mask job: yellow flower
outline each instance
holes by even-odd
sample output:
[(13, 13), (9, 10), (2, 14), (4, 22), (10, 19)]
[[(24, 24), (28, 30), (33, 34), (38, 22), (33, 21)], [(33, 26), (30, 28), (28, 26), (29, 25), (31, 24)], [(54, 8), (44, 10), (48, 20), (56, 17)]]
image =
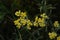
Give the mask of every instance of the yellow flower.
[(18, 19), (14, 21), (14, 24), (17, 25), (19, 23), (20, 19)]
[(39, 18), (38, 21), (38, 23), (44, 23), (45, 22), (44, 18)]
[(59, 27), (59, 22), (57, 21), (55, 21), (53, 25), (55, 26), (53, 27)]
[(27, 29), (31, 29), (30, 25), (31, 26), (32, 26), (32, 22), (29, 20), (27, 20)]
[(54, 32), (49, 33), (51, 32), (49, 32), (48, 34), (50, 39), (53, 39), (58, 35)]
[(35, 21), (36, 23), (38, 20), (38, 16), (36, 16)]
[(47, 14), (44, 13), (39, 16), (43, 17)]
[(45, 19), (43, 18), (39, 18), (38, 21), (40, 27), (45, 27), (46, 26), (45, 21)]
[(45, 14), (47, 13), (42, 13), (44, 14), (39, 15), (44, 18), (48, 18), (49, 17)]
[(21, 25), (26, 25), (26, 19), (22, 19), (19, 21), (23, 24)]
[(30, 25), (27, 25), (27, 29), (31, 30), (31, 29)]
[(21, 26), (21, 25), (20, 21), (19, 23), (20, 19), (18, 19), (14, 21), (14, 23), (19, 30)]
[(41, 27), (45, 27), (47, 25), (44, 23), (39, 23), (40, 28)]
[(60, 36), (59, 37), (58, 35), (57, 40), (60, 40)]
[(20, 16), (21, 12), (20, 10), (18, 11), (16, 11), (15, 14), (16, 16)]
[(21, 17), (25, 17), (24, 18), (26, 17), (26, 12), (21, 12)]
[(19, 23), (15, 26), (19, 29), (21, 28), (21, 23)]
[(34, 22), (34, 26), (38, 27), (38, 23), (36, 22)]
[(29, 20), (27, 20), (27, 24), (32, 26), (32, 22)]

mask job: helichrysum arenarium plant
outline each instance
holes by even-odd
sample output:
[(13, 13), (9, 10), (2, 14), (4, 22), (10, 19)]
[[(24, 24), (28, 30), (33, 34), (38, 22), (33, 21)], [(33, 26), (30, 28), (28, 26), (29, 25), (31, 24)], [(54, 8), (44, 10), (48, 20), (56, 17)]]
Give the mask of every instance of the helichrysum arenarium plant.
[[(51, 6), (54, 6), (60, 3), (58, 3), (54, 5), (54, 2), (51, 2), (51, 4), (49, 3), (50, 1), (53, 1), (53, 0), (6, 0), (5, 2), (4, 0), (0, 0), (0, 29), (1, 29), (0, 31), (0, 38), (2, 38), (2, 39), (0, 39), (1, 40), (3, 39), (4, 40), (4, 37), (6, 40), (60, 40), (60, 34), (58, 32), (60, 30), (60, 23), (59, 23), (58, 19), (54, 21), (52, 21), (52, 19), (51, 19), (53, 15), (51, 13), (54, 13), (55, 14), (54, 12), (52, 12), (52, 9), (55, 9), (52, 7)], [(16, 31), (16, 33), (15, 32), (14, 33), (12, 29), (14, 29), (14, 31)], [(54, 0), (55, 1), (57, 2), (58, 0)], [(15, 12), (15, 15), (13, 14)], [(5, 26), (7, 29), (5, 29)], [(17, 12), (16, 10), (18, 10)], [(13, 22), (15, 23), (13, 24)], [(11, 29), (11, 27), (13, 28)], [(4, 34), (5, 36), (3, 36)], [(16, 37), (14, 35), (16, 35)], [(55, 6), (58, 7), (58, 6)], [(16, 17), (16, 20), (15, 17)], [(12, 32), (9, 31), (12, 31)], [(30, 17), (32, 17), (30, 18)], [(36, 17), (34, 18), (34, 17)], [(14, 27), (14, 26), (16, 26)], [(16, 29), (18, 29), (16, 30)], [(19, 30), (17, 31), (17, 30)], [(6, 32), (6, 31), (8, 31)], [(2, 36), (1, 35), (2, 34)], [(10, 35), (10, 34), (12, 34)], [(12, 35), (12, 37), (11, 36)], [(47, 3), (48, 2), (48, 3)], [(49, 5), (50, 4), (50, 5)], [(40, 10), (39, 10), (40, 9)], [(15, 11), (16, 11), (16, 12)], [(57, 12), (58, 13), (58, 12)], [(29, 14), (30, 14), (30, 15)], [(37, 14), (37, 15), (36, 14)], [(39, 15), (38, 15), (39, 14)], [(51, 15), (50, 15), (51, 14)], [(34, 15), (34, 16), (33, 15)], [(13, 27), (12, 26), (13, 26)], [(4, 27), (4, 28), (3, 27)], [(3, 29), (3, 30), (2, 29)], [(1, 30), (2, 30), (2, 31)], [(4, 31), (4, 32), (3, 32)], [(13, 32), (13, 33), (12, 32)], [(18, 35), (18, 36), (17, 35)], [(3, 36), (3, 37), (2, 37)]]
[[(44, 0), (43, 2), (42, 0), (40, 7), (40, 12), (42, 12), (38, 15), (36, 15), (34, 20), (30, 20), (27, 15), (27, 12), (23, 12), (20, 10), (15, 12), (15, 16), (19, 17), (15, 20), (14, 19), (14, 24), (17, 28), (19, 32), (20, 31), (20, 33), (23, 32), (19, 30), (22, 30), (22, 28), (25, 28), (26, 31), (29, 32), (28, 39), (26, 36), (26, 39), (25, 38), (23, 39), (23, 35), (21, 36), (20, 36), (22, 40), (55, 40), (60, 40), (60, 35), (56, 32), (59, 30), (60, 26), (60, 24), (58, 20), (57, 20), (53, 22), (52, 22), (49, 15), (47, 15), (47, 11), (48, 9), (46, 4), (46, 0)], [(52, 8), (51, 6), (50, 8)], [(43, 13), (42, 11), (43, 9)], [(36, 37), (35, 35), (36, 33)], [(38, 37), (37, 35), (38, 33)], [(25, 33), (25, 35), (26, 35), (26, 34)]]
[[(46, 29), (46, 27), (49, 28), (50, 26), (46, 20), (49, 20), (48, 14), (47, 16), (46, 13), (43, 13), (39, 15), (41, 17), (36, 16), (34, 22), (32, 19), (32, 22), (29, 18), (28, 20), (27, 12), (21, 12), (21, 10), (18, 11), (16, 11), (15, 14), (18, 18), (19, 19), (14, 20), (14, 26), (15, 24), (17, 28), (20, 29), (23, 27), (27, 27), (25, 28), (29, 30), (34, 29), (32, 27), (42, 28), (43, 30), (43, 28)], [(56, 21), (52, 23), (52, 27), (51, 30), (53, 30), (48, 32), (48, 31), (49, 30), (45, 31), (49, 33), (47, 33), (46, 37), (48, 34), (49, 39), (53, 40), (60, 40), (60, 38), (56, 31), (58, 29), (55, 29), (60, 27), (59, 23), (60, 24), (58, 21)], [(48, 38), (47, 37), (47, 39), (48, 39)], [(56, 38), (57, 38), (58, 39), (56, 39)]]

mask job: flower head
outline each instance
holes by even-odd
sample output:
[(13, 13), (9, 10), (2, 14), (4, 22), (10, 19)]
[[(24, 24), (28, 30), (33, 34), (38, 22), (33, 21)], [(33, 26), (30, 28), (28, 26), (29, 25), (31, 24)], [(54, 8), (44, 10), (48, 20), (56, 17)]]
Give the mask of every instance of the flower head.
[(53, 25), (55, 26), (53, 27), (59, 27), (59, 22), (57, 21), (55, 21)]
[(53, 39), (58, 35), (54, 32), (49, 33), (51, 32), (49, 32), (48, 34), (50, 39)]
[(38, 23), (36, 22), (32, 23), (34, 24), (34, 26), (38, 27)]
[(20, 16), (21, 12), (20, 10), (18, 11), (16, 11), (15, 14), (16, 16)]
[(44, 13), (40, 15), (42, 17), (46, 19), (47, 18), (49, 17), (45, 14), (47, 13)]
[(20, 19), (18, 19), (14, 21), (14, 24), (17, 25), (19, 23)]
[(26, 19), (22, 19), (19, 21), (23, 24), (21, 25), (26, 25), (26, 21), (27, 23)]
[(43, 28), (44, 27), (47, 25), (44, 23), (39, 23), (39, 26)]
[(32, 25), (32, 22), (29, 20), (27, 20), (27, 24), (30, 25)]
[(39, 18), (38, 21), (38, 23), (44, 23), (45, 22), (44, 18)]
[(31, 26), (32, 26), (32, 22), (29, 20), (27, 20), (27, 29), (31, 29), (30, 25)]
[(14, 23), (19, 30), (21, 28), (21, 24), (20, 21), (19, 23), (20, 19), (18, 19), (14, 21)]
[(36, 16), (35, 21), (36, 23), (38, 20), (38, 16)]
[(21, 23), (19, 23), (15, 26), (19, 29), (21, 28)]
[(24, 18), (26, 17), (26, 12), (21, 12), (21, 15), (20, 16)]

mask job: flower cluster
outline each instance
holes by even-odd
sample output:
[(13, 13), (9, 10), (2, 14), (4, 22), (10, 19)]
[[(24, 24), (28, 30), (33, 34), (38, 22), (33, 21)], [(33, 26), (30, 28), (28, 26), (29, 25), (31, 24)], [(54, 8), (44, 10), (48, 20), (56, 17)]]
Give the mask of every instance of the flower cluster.
[(54, 27), (59, 27), (59, 22), (57, 21), (54, 22)]
[[(49, 18), (46, 14), (47, 13), (40, 14), (40, 17), (36, 16), (35, 19), (36, 20), (32, 22), (28, 19), (27, 14), (26, 12), (22, 12), (19, 10), (20, 11), (16, 11), (15, 14), (17, 17), (20, 17), (16, 20), (14, 20), (14, 23), (16, 26), (17, 27), (20, 29), (21, 27), (26, 25), (28, 29), (31, 29), (30, 25), (31, 26), (35, 26), (36, 27), (40, 26), (42, 28), (46, 26), (46, 19), (50, 19)], [(56, 21), (53, 23), (54, 27), (59, 27), (59, 23), (60, 22)]]
[(19, 10), (20, 11), (16, 11), (15, 14), (17, 16), (19, 16), (25, 18), (26, 16), (26, 12), (22, 12)]
[[(57, 40), (60, 40), (60, 36), (56, 37), (58, 36), (57, 35), (57, 33), (53, 32), (50, 33), (49, 31), (49, 35), (48, 33), (50, 39), (52, 39), (56, 38), (57, 37), (57, 38)], [(59, 29), (59, 22), (57, 21), (56, 20), (53, 24), (53, 25), (56, 29), (58, 27)]]
[(54, 39), (57, 35), (55, 32), (51, 32), (51, 34), (49, 31), (49, 37), (50, 39)]
[(50, 39), (58, 38), (55, 40), (60, 40), (60, 36), (59, 35), (58, 37), (56, 32), (49, 32), (48, 34)]
[(31, 27), (32, 25), (38, 27), (38, 26), (43, 27), (47, 26), (46, 25), (45, 20), (46, 19), (49, 17), (44, 13), (40, 15), (42, 18), (38, 18), (38, 16), (36, 16), (35, 21), (31, 22), (28, 18), (26, 14), (28, 14), (26, 12), (22, 12), (19, 10), (20, 11), (16, 11), (15, 14), (15, 15), (19, 17), (18, 19), (14, 21), (14, 23), (16, 26), (17, 27), (20, 29), (21, 27), (26, 25), (27, 29), (31, 29), (30, 25)]
[(27, 29), (32, 29), (29, 27), (33, 24), (32, 23), (27, 17), (26, 12), (22, 12), (19, 10), (20, 11), (16, 11), (15, 14), (15, 15), (19, 17), (17, 20), (14, 20), (14, 25), (15, 23), (16, 27), (20, 29), (21, 27), (27, 25)]
[[(58, 39), (56, 40), (60, 40), (60, 36), (56, 37), (58, 36), (57, 35), (57, 33), (53, 32), (49, 32), (48, 34), (50, 39), (52, 39), (56, 38)], [(57, 21), (56, 20), (53, 24), (53, 25), (56, 29), (58, 27), (59, 29), (59, 22)]]
[(42, 17), (46, 19), (50, 18), (45, 14), (47, 13), (44, 13), (40, 15)]
[(37, 15), (34, 22), (34, 26), (38, 26), (39, 25), (41, 27), (45, 27), (46, 26), (46, 22), (44, 21), (49, 17), (44, 13), (40, 15), (42, 18), (38, 18), (38, 17)]
[[(40, 17), (36, 16), (34, 21), (30, 21), (27, 16), (27, 13), (26, 12), (22, 12), (19, 10), (20, 11), (16, 11), (15, 14), (18, 18), (17, 20), (14, 20), (14, 26), (15, 24), (18, 29), (19, 29), (24, 26), (28, 29), (30, 30), (31, 28), (31, 26), (44, 28), (45, 27), (47, 26), (46, 19), (50, 19), (49, 18), (46, 14), (46, 13), (41, 14)], [(56, 32), (49, 32), (48, 34), (50, 39), (52, 39), (56, 38), (58, 39), (56, 40), (60, 40), (60, 36), (57, 37), (57, 32), (56, 34)], [(55, 28), (60, 26), (58, 21), (55, 21), (53, 24), (53, 25)]]

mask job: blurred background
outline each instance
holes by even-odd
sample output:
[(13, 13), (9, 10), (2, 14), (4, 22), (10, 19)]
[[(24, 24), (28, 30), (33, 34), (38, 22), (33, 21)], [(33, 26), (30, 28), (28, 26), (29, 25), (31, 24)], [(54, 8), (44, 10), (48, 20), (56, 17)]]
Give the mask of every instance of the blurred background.
[[(18, 31), (15, 26), (13, 22), (15, 19), (16, 18), (18, 17), (15, 16), (15, 12), (19, 10), (24, 11), (26, 11), (28, 16), (30, 20), (34, 20), (35, 16), (41, 13), (40, 10), (40, 8), (41, 4), (40, 4), (42, 0), (0, 0), (0, 40), (13, 40), (17, 40), (18, 36), (17, 38), (18, 32)], [(46, 0), (47, 2), (47, 4), (52, 4), (49, 6), (54, 7), (56, 7), (51, 9), (51, 15), (50, 13), (51, 16), (50, 17), (52, 21), (58, 20), (60, 23), (60, 0)], [(31, 33), (27, 32), (26, 34), (25, 31), (26, 32), (24, 29), (22, 33), (24, 33), (26, 37), (30, 37), (28, 36), (26, 36), (27, 34), (29, 35)], [(24, 36), (24, 35), (21, 37), (23, 37), (23, 39), (24, 40), (28, 40), (28, 39), (24, 37), (23, 36)], [(34, 38), (33, 40), (35, 40)], [(49, 13), (48, 12), (48, 14), (49, 14)], [(16, 38), (17, 39), (15, 39), (15, 38)]]

